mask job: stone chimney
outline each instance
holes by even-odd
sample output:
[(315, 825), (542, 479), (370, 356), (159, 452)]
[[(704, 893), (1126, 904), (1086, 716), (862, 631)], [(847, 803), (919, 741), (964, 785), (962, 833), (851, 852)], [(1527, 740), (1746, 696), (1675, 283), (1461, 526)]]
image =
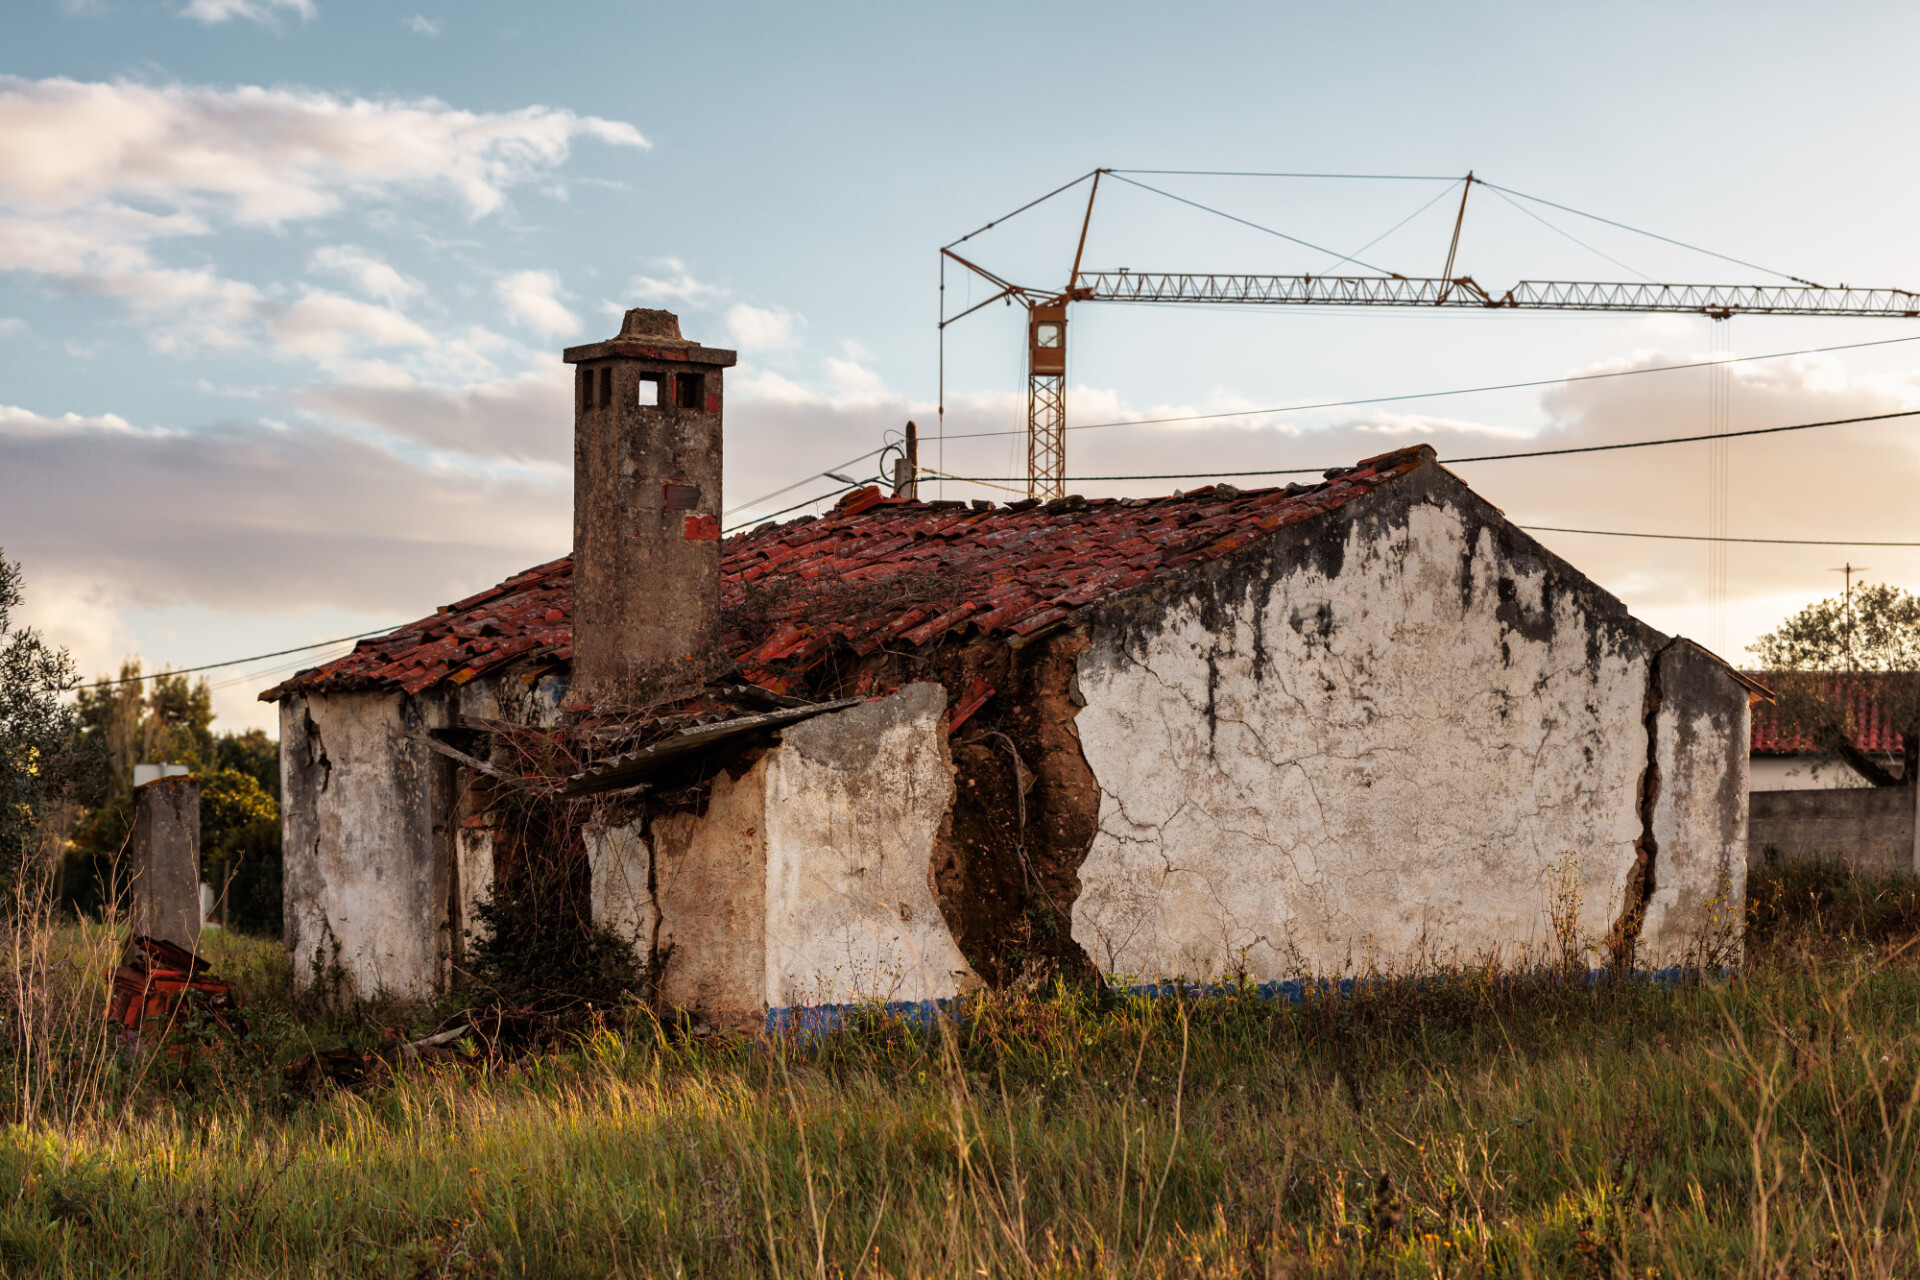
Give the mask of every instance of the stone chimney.
[(664, 310), (628, 310), (618, 337), (565, 351), (564, 360), (576, 366), (573, 658), (570, 702), (586, 705), (629, 698), (647, 678), (696, 671), (719, 639), (723, 370), (736, 362), (736, 352), (703, 347), (681, 337), (677, 316)]

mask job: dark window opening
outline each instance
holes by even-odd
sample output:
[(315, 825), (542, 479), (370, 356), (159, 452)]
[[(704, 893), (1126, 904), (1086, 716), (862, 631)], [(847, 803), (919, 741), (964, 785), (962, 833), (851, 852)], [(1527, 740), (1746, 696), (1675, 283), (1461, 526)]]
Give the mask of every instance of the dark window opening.
[(609, 407), (612, 403), (612, 373), (610, 367), (603, 367), (599, 373), (599, 403), (601, 407)]
[(687, 409), (697, 409), (703, 407), (703, 385), (704, 379), (701, 374), (684, 374), (675, 375), (676, 407)]
[(639, 376), (637, 395), (637, 405), (644, 407), (660, 407), (664, 398), (662, 393), (664, 378), (664, 374), (643, 372)]
[(578, 369), (576, 378), (578, 407), (583, 410), (592, 407), (592, 369), (583, 367)]

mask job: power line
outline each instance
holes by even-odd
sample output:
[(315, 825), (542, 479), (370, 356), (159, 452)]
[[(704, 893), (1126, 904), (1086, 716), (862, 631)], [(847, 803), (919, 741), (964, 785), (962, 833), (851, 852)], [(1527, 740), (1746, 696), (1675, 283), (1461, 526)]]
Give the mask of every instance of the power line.
[(397, 627), (385, 627), (372, 631), (278, 651), (180, 669), (158, 671), (138, 676), (99, 681), (77, 688), (94, 689), (211, 670), (328, 647), (360, 639), (388, 634)]
[(1599, 536), (1662, 540), (1675, 540), (1718, 543), (1815, 546), (1920, 547), (1920, 541), (1881, 541), (1818, 539), (1780, 539), (1595, 530), (1529, 525), (1520, 525), (1516, 526), (1531, 532), (1551, 532)]
[[(1071, 425), (1066, 429), (1072, 431), (1224, 419), (1486, 393), (1710, 367), (1719, 365), (1781, 359), (1796, 356), (1908, 343), (1920, 341), (1920, 334), (1904, 337), (1851, 343), (1748, 356), (1733, 356), (1683, 363), (1444, 390), (1350, 399), (1257, 409)], [(1025, 435), (1024, 430), (953, 434), (948, 440)]]
[(731, 516), (774, 497), (780, 496), (816, 479), (828, 478), (831, 472), (838, 471), (884, 451), (888, 446), (884, 445), (809, 475), (800, 480), (754, 499), (737, 505), (723, 512), (722, 517)]
[(724, 529), (725, 534), (766, 523), (788, 513), (813, 505), (854, 489), (870, 484), (884, 482), (884, 477), (876, 476), (853, 484), (848, 484), (767, 515), (758, 517)]
[[(1674, 437), (1652, 440), (1439, 459), (1443, 465), (1562, 456), (1622, 450), (1792, 432), (1824, 427), (1890, 420), (1920, 416), (1919, 409), (1773, 427)], [(1196, 473), (1166, 473), (1071, 477), (1070, 481), (1091, 482), (1259, 477), (1317, 473), (1344, 468), (1304, 467)], [(1020, 477), (955, 477), (950, 479), (975, 482), (1010, 483)]]

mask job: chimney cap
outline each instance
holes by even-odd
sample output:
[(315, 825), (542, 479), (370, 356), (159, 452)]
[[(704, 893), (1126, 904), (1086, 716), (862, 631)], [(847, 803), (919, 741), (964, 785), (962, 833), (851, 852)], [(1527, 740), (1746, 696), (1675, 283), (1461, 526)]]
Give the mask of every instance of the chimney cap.
[(676, 314), (665, 310), (634, 308), (626, 311), (618, 338), (652, 338), (658, 340), (684, 341)]
[(731, 350), (704, 347), (682, 337), (677, 314), (664, 310), (635, 308), (626, 310), (619, 335), (605, 341), (566, 349), (562, 356), (568, 364), (615, 356), (647, 358), (731, 367), (737, 360), (737, 353)]

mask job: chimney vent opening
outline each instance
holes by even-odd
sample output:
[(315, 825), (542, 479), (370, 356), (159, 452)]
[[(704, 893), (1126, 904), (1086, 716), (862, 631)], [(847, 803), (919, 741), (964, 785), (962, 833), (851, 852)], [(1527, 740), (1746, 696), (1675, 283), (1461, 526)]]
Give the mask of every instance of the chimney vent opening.
[(642, 407), (661, 407), (664, 399), (663, 392), (664, 374), (643, 372), (639, 375), (637, 393), (637, 404)]
[(599, 395), (598, 402), (601, 407), (610, 407), (612, 403), (612, 370), (610, 366), (603, 366), (599, 372)]
[(703, 407), (703, 389), (704, 379), (703, 375), (682, 373), (675, 375), (676, 407), (686, 409), (698, 409)]

